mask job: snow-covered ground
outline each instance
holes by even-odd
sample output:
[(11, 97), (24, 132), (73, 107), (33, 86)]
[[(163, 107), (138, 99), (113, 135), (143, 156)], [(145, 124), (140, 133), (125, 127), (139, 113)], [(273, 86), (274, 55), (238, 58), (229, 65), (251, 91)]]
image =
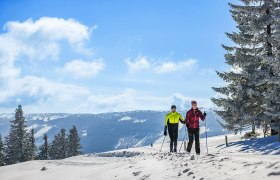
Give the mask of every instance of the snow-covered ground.
[[(24, 180), (47, 180), (51, 179), (70, 180), (141, 180), (146, 180), (151, 179), (156, 180), (167, 179), (203, 179), (207, 180), (211, 179), (215, 180), (226, 179), (250, 180), (267, 179), (280, 179), (280, 144), (277, 140), (277, 136), (252, 140), (241, 140), (239, 135), (228, 135), (229, 143), (230, 147), (225, 147), (224, 142), (224, 136), (213, 137), (208, 139), (209, 150), (209, 154), (206, 156), (205, 139), (201, 139), (201, 155), (194, 160), (190, 160), (190, 156), (184, 153), (172, 154), (168, 154), (169, 146), (168, 142), (164, 143), (162, 152), (158, 152), (161, 146), (160, 142), (152, 147), (140, 147), (102, 153), (96, 154), (88, 154), (81, 156), (74, 157), (63, 160), (33, 161), (2, 167), (0, 169), (0, 180), (15, 180), (19, 179)], [(46, 170), (41, 170), (44, 166)]]

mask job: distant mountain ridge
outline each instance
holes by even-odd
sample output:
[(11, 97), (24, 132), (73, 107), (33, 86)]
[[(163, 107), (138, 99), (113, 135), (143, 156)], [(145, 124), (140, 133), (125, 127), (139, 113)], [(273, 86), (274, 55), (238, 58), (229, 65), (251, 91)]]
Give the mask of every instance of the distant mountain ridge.
[[(78, 128), (84, 153), (108, 151), (118, 149), (148, 145), (159, 139), (163, 134), (163, 126), (164, 118), (168, 111), (152, 111), (150, 110), (144, 111), (115, 112), (96, 114), (78, 114), (56, 113), (45, 113), (27, 114), (25, 115), (27, 122), (27, 128), (29, 129), (33, 127), (35, 130), (35, 136), (37, 144), (42, 143), (42, 137), (45, 132), (47, 133), (51, 141), (56, 132), (57, 134), (61, 128), (69, 129), (74, 125)], [(209, 110), (203, 109), (201, 110), (207, 112), (207, 122), (208, 136), (214, 136), (228, 133), (228, 131), (223, 130), (216, 120), (219, 119), (212, 109)], [(10, 113), (0, 114), (0, 132), (2, 136), (6, 136), (10, 127), (10, 120), (12, 120), (14, 114)], [(205, 136), (204, 129), (204, 122), (201, 121), (201, 137)], [(182, 139), (184, 135), (184, 128), (181, 128), (179, 132), (179, 139)], [(185, 115), (186, 111), (180, 111), (181, 115)]]

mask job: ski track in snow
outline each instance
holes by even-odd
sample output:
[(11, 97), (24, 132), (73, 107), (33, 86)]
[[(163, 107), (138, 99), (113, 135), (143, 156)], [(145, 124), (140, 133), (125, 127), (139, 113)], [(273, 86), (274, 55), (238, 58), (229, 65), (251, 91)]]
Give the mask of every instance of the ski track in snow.
[[(255, 149), (249, 152), (245, 151), (243, 146), (245, 141), (240, 141), (240, 136), (229, 135), (228, 137), (232, 144), (229, 148), (224, 146), (224, 136), (209, 138), (209, 154), (206, 156), (205, 139), (201, 139), (201, 150), (202, 152), (200, 156), (195, 156), (195, 160), (191, 160), (190, 156), (183, 152), (175, 154), (167, 153), (169, 149), (169, 144), (165, 142), (161, 152), (159, 152), (161, 144), (156, 144), (152, 147), (140, 147), (101, 153), (83, 155), (61, 160), (31, 161), (14, 165), (1, 167), (0, 170), (0, 179), (7, 180), (19, 179), (26, 180), (44, 180), (58, 178), (62, 180), (110, 180), (114, 179), (119, 180), (151, 180), (191, 179), (207, 180), (228, 179), (236, 179), (241, 180), (252, 179), (256, 180), (261, 179), (280, 179), (280, 153), (272, 149), (280, 149), (280, 143), (271, 143), (275, 146), (271, 148), (271, 144), (262, 144), (263, 147), (270, 147), (271, 153), (264, 153)], [(45, 171), (40, 170), (44, 167), (46, 167)], [(180, 146), (180, 141), (177, 146)]]

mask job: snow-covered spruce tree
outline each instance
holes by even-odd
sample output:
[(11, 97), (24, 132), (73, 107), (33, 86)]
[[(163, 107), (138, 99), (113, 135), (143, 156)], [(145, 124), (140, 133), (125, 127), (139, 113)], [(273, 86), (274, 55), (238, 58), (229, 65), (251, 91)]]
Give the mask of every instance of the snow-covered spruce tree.
[(4, 146), (1, 134), (0, 135), (0, 166), (6, 165), (4, 163)]
[(216, 112), (226, 121), (224, 127), (229, 130), (240, 131), (244, 128), (251, 124), (252, 126), (252, 130), (254, 133), (255, 125), (254, 120), (254, 116), (251, 105), (258, 99), (254, 96), (252, 92), (255, 88), (255, 84), (253, 83), (255, 76), (247, 76), (247, 74), (254, 74), (256, 69), (259, 65), (255, 63), (256, 59), (256, 55), (259, 50), (256, 43), (257, 39), (256, 34), (252, 31), (250, 27), (252, 22), (256, 19), (256, 14), (252, 14), (252, 7), (242, 6), (237, 6), (230, 4), (233, 19), (237, 22), (239, 31), (238, 33), (227, 33), (227, 35), (234, 43), (235, 41), (236, 46), (230, 47), (223, 45), (224, 48), (228, 53), (225, 55), (226, 63), (231, 66), (233, 70), (229, 72), (224, 72), (222, 73), (218, 72), (216, 73), (228, 83), (226, 87), (216, 88), (212, 88), (217, 92), (226, 96), (223, 98), (212, 98), (212, 101), (218, 106), (224, 109)]
[(48, 139), (47, 134), (44, 134), (43, 141), (44, 139), (44, 143), (39, 147), (39, 153), (37, 159), (43, 160), (47, 160), (49, 156), (49, 150)]
[(24, 148), (25, 154), (24, 152), (25, 156), (25, 161), (34, 160), (36, 155), (36, 147), (34, 133), (34, 128), (32, 128), (29, 133), (27, 133), (26, 143), (24, 143), (25, 147)]
[(10, 121), (11, 125), (10, 130), (8, 135), (5, 139), (5, 149), (4, 147), (5, 155), (5, 164), (12, 164), (25, 161), (25, 157), (26, 157), (24, 149), (25, 145), (27, 132), (26, 131), (26, 127), (25, 122), (26, 124), (25, 118), (23, 115), (23, 111), (21, 105), (19, 105), (15, 112), (15, 116), (14, 120)]
[(67, 136), (67, 157), (76, 156), (81, 154), (81, 151), (80, 151), (82, 147), (80, 143), (80, 138), (78, 134), (78, 130), (77, 130), (76, 126), (72, 125), (74, 126), (69, 130), (69, 134)]
[(267, 123), (266, 109), (263, 105), (267, 90), (267, 86), (264, 82), (267, 80), (267, 76), (270, 72), (268, 66), (262, 61), (265, 59), (270, 59), (272, 52), (272, 46), (270, 42), (271, 33), (271, 27), (273, 23), (273, 16), (268, 15), (267, 11), (272, 12), (276, 9), (276, 2), (269, 0), (241, 0), (245, 5), (237, 5), (229, 4), (231, 8), (232, 18), (236, 21), (239, 32), (227, 33), (228, 37), (236, 44), (234, 47), (223, 46), (228, 53), (225, 55), (226, 63), (233, 67), (233, 69), (240, 69), (240, 72), (230, 72), (218, 73), (218, 75), (224, 79), (228, 83), (226, 87), (218, 88), (212, 88), (217, 92), (227, 96), (224, 98), (212, 98), (212, 101), (217, 105), (224, 109), (216, 112), (226, 121), (225, 127), (230, 130), (242, 130), (244, 125), (252, 125), (252, 132), (254, 133), (255, 129), (255, 125), (259, 126)]
[(262, 62), (265, 70), (263, 74), (265, 78), (260, 84), (266, 87), (264, 102), (265, 114), (268, 120), (271, 120), (271, 133), (272, 135), (276, 134), (280, 127), (280, 95), (279, 97), (280, 91), (280, 4), (279, 0), (275, 0), (272, 5), (276, 8), (266, 8), (266, 15), (272, 19), (271, 22), (265, 24), (267, 27), (266, 33), (267, 47), (266, 56), (263, 57)]
[[(279, 124), (279, 120), (280, 116), (279, 112), (280, 108), (280, 101), (279, 94), (280, 90), (279, 57), (280, 40), (279, 35), (280, 30), (279, 23), (280, 18), (279, 14), (280, 0), (264, 0), (262, 1), (258, 1), (259, 5), (259, 15), (257, 20), (254, 24), (254, 28), (258, 31), (260, 35), (259, 40), (262, 48), (259, 54), (260, 64), (259, 70), (257, 75), (258, 77), (256, 80), (257, 87), (256, 92), (261, 95), (261, 107), (263, 110), (256, 118), (256, 123), (259, 127), (261, 125), (266, 128), (268, 124), (271, 126), (271, 134), (275, 134), (276, 130), (274, 130)], [(247, 0), (247, 4), (248, 3), (252, 2)]]
[(242, 88), (241, 84), (231, 82), (233, 83), (229, 84), (227, 88), (228, 88), (233, 91), (232, 93), (227, 91), (229, 90), (225, 88), (224, 89), (220, 88), (220, 89), (217, 88), (216, 90), (226, 95), (230, 96), (231, 97), (217, 99), (213, 98), (212, 101), (217, 104), (216, 105), (224, 107), (224, 110), (216, 110), (216, 113), (220, 115), (225, 121), (226, 122), (225, 124), (221, 123), (222, 126), (227, 129), (236, 132), (234, 133), (240, 132), (245, 128), (249, 126), (250, 125), (250, 121), (246, 121), (243, 116), (247, 113), (246, 110), (246, 104), (244, 103), (244, 99), (243, 99), (239, 97), (244, 95), (243, 94), (241, 90)]
[(66, 130), (63, 128), (56, 136), (55, 134), (53, 141), (50, 146), (49, 155), (51, 159), (62, 159), (66, 158), (67, 150), (67, 144), (66, 133), (65, 135)]

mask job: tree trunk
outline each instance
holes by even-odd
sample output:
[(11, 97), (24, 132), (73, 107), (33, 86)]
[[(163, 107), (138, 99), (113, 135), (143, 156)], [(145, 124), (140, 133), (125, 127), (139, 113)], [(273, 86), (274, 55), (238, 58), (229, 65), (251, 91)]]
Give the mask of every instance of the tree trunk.
[[(267, 47), (267, 56), (272, 56), (273, 55), (272, 50), (272, 45), (269, 41), (269, 39), (271, 36), (271, 24), (268, 24), (266, 29), (267, 35), (266, 39), (267, 39), (266, 45)], [(267, 7), (266, 12), (267, 15), (270, 14), (270, 9), (268, 8)]]
[(255, 120), (252, 120), (252, 134), (255, 134)]
[(277, 133), (277, 128), (272, 126), (274, 125), (272, 124), (275, 124), (275, 122), (273, 119), (271, 122), (271, 137), (273, 135), (277, 135), (278, 131)]
[(265, 121), (264, 130), (263, 128), (264, 136), (265, 137), (266, 137), (268, 125)]
[(279, 143), (280, 141), (280, 124), (278, 127), (278, 131)]

